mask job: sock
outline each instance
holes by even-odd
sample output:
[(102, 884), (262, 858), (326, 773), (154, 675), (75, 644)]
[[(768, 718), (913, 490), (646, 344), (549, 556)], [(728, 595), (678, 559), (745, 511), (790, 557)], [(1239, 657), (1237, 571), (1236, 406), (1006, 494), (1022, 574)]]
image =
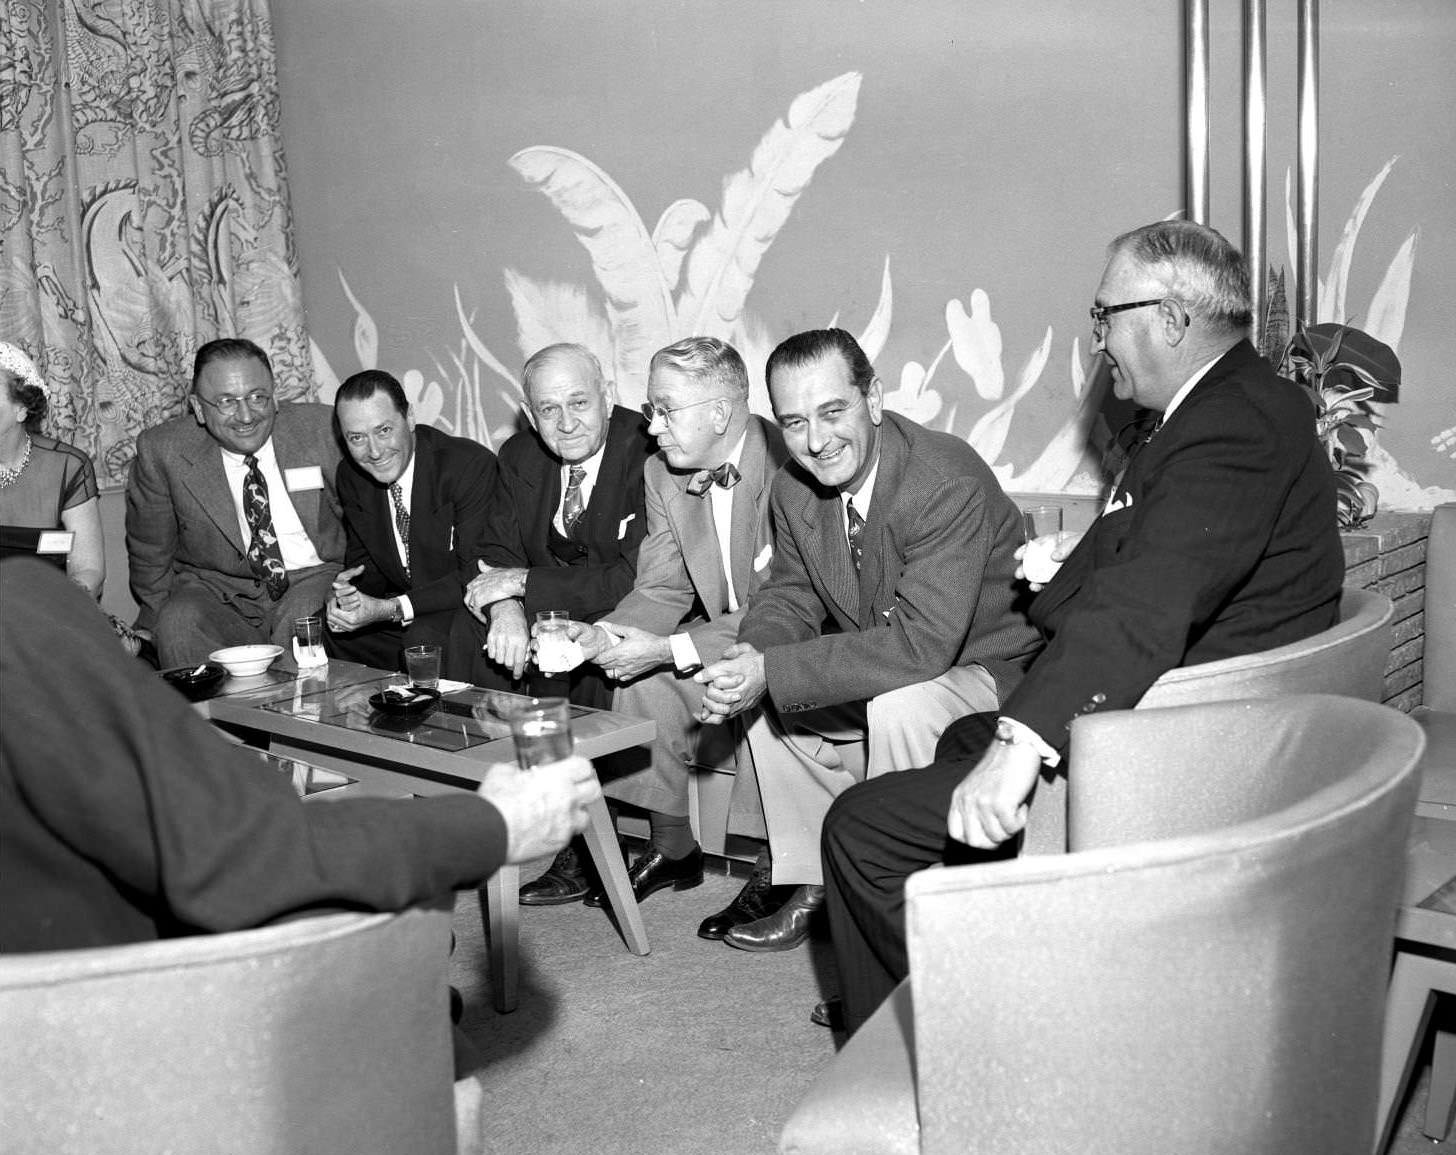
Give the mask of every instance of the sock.
[(674, 816), (652, 811), (649, 817), (651, 844), (668, 858), (675, 859), (684, 857), (697, 848), (697, 842), (693, 834), (688, 816)]

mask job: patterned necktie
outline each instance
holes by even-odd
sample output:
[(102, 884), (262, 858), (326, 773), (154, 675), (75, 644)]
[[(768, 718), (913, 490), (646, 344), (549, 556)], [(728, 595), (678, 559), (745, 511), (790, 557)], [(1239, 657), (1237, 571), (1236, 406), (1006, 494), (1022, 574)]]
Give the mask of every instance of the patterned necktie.
[(573, 466), (569, 469), (568, 484), (563, 500), (562, 519), (566, 535), (570, 536), (584, 509), (581, 490), (582, 483), (586, 475), (586, 471), (583, 467)]
[(709, 491), (714, 484), (729, 490), (738, 483), (741, 478), (739, 471), (732, 463), (724, 463), (713, 469), (701, 470), (694, 474), (686, 488), (688, 494), (701, 497)]
[(407, 579), (410, 579), (409, 551), (410, 541), (410, 515), (404, 503), (401, 485), (397, 482), (391, 485), (389, 490), (394, 508), (395, 523), (403, 546), (404, 567)]
[(856, 572), (860, 572), (862, 560), (862, 535), (865, 523), (851, 499), (846, 504), (846, 510), (848, 523), (847, 534), (849, 547)]
[(250, 566), (256, 576), (263, 581), (269, 597), (275, 601), (282, 597), (290, 585), (276, 534), (272, 522), (267, 484), (255, 455), (246, 455), (245, 460), (247, 471), (243, 485), (243, 502), (245, 519), (250, 531), (250, 540), (246, 554)]

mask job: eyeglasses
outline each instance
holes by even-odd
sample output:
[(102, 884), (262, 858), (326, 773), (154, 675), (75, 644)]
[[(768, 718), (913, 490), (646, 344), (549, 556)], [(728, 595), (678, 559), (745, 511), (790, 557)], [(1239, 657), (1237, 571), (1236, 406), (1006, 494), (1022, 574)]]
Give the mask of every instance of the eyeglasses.
[(1105, 341), (1109, 328), (1108, 318), (1113, 314), (1134, 309), (1158, 305), (1168, 298), (1157, 298), (1104, 306), (1093, 306), (1088, 310), (1092, 321), (1092, 331), (1094, 342), (1101, 343)]
[(195, 394), (198, 400), (210, 406), (226, 417), (235, 416), (244, 404), (251, 410), (260, 410), (271, 404), (274, 399), (273, 394), (260, 391), (255, 391), (244, 396), (226, 396), (215, 402), (199, 394)]
[(670, 409), (661, 407), (649, 402), (643, 404), (640, 408), (645, 419), (651, 424), (658, 416), (665, 422), (669, 421), (672, 415), (683, 410), (720, 400), (727, 400), (727, 398), (715, 396), (677, 406)]

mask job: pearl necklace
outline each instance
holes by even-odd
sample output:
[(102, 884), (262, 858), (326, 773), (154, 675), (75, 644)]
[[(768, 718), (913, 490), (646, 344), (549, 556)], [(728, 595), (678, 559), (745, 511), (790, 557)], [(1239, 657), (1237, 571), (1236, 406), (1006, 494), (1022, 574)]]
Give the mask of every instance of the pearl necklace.
[(17, 482), (29, 462), (33, 443), (29, 435), (27, 435), (23, 455), (18, 466), (11, 468), (0, 463), (0, 489), (6, 488)]

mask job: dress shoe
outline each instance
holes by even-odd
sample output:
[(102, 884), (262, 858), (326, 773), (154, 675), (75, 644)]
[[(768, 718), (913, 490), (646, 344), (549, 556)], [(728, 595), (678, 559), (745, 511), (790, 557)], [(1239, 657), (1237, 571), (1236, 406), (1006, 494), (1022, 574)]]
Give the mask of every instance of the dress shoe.
[[(703, 853), (700, 846), (681, 858), (669, 858), (656, 848), (650, 847), (629, 867), (628, 876), (636, 900), (639, 904), (652, 894), (669, 886), (676, 890), (686, 890), (700, 885), (703, 880)], [(586, 896), (585, 905), (600, 908), (607, 904), (606, 892), (599, 884)]]
[(845, 1031), (845, 1024), (842, 999), (835, 997), (816, 1004), (810, 1016), (810, 1020), (815, 1024), (841, 1033)]
[(526, 905), (560, 905), (582, 900), (590, 889), (585, 867), (573, 844), (570, 844), (558, 853), (550, 866), (541, 876), (521, 886), (519, 892), (519, 903)]
[(709, 940), (722, 940), (729, 930), (765, 917), (778, 908), (774, 901), (776, 888), (771, 885), (771, 867), (755, 866), (746, 884), (727, 907), (703, 920), (697, 931), (698, 937)]
[(738, 949), (753, 952), (771, 952), (791, 950), (801, 945), (809, 936), (814, 913), (823, 906), (825, 895), (824, 886), (805, 885), (797, 888), (787, 902), (773, 914), (730, 930), (724, 937), (724, 942)]

